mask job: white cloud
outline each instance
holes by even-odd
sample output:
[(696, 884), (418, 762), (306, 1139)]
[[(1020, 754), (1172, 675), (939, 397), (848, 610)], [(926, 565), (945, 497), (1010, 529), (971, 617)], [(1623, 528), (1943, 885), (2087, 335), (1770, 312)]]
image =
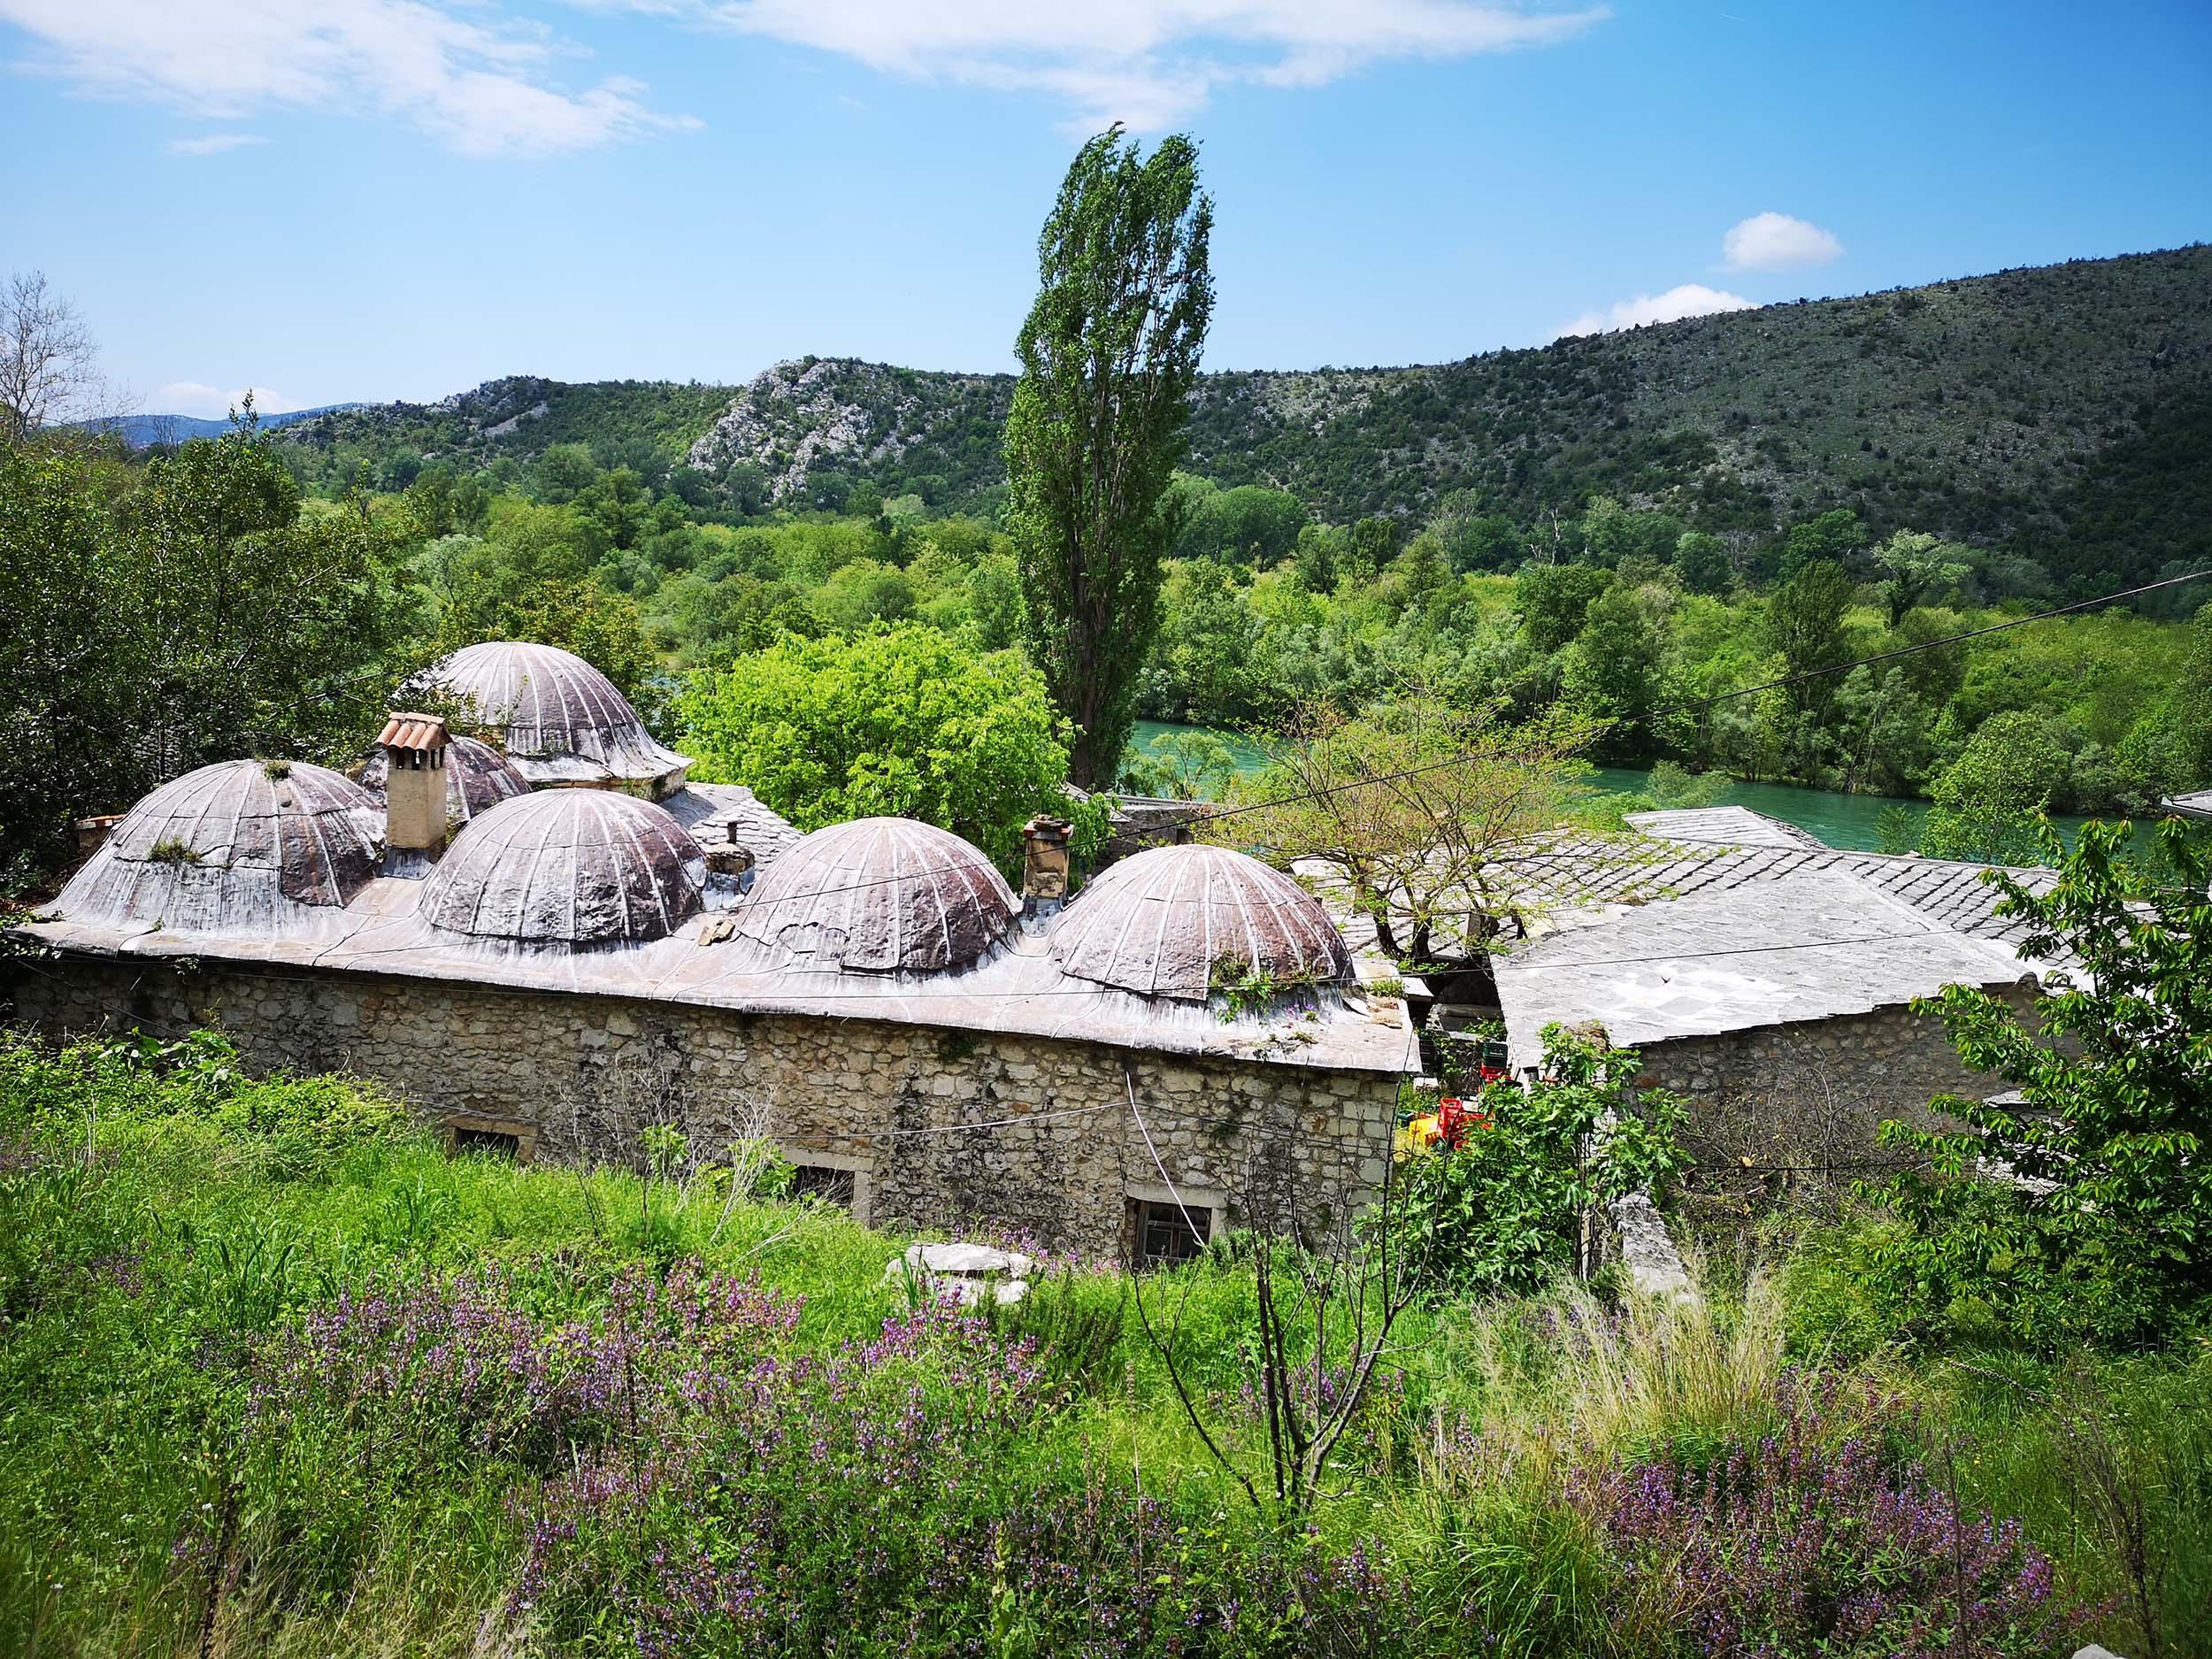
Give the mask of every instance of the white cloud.
[(1771, 211), (1763, 211), (1740, 221), (1724, 234), (1723, 251), (1726, 268), (1740, 270), (1780, 269), (1826, 264), (1843, 255), (1844, 246), (1832, 233), (1801, 219)]
[(480, 157), (544, 155), (584, 150), (697, 121), (656, 113), (639, 101), (640, 85), (617, 76), (580, 93), (563, 89), (549, 73), (556, 60), (576, 53), (541, 27), (501, 19), (487, 7), (469, 6), (464, 15), (423, 0), (0, 0), (0, 17), (31, 34), (42, 49), (26, 66), (65, 78), (88, 93), (148, 99), (198, 117), (237, 119), (272, 107), (341, 108), (380, 113), (410, 122), (461, 155)]
[(221, 153), (239, 148), (265, 144), (270, 141), (264, 135), (243, 133), (216, 133), (192, 138), (169, 139), (165, 147), (169, 153), (183, 156), (203, 156)]
[(1602, 4), (1555, 12), (1466, 0), (629, 0), (634, 8), (844, 56), (883, 73), (1002, 89), (1046, 92), (1068, 108), (1070, 129), (1091, 133), (1118, 119), (1140, 131), (1157, 131), (1201, 110), (1217, 88), (1240, 83), (1284, 88), (1317, 88), (1381, 61), (1409, 58), (1440, 59), (1554, 44), (1582, 33), (1609, 14)]
[(1656, 296), (1640, 295), (1617, 303), (1605, 311), (1588, 311), (1560, 326), (1556, 337), (1594, 334), (1651, 324), (1670, 322), (1702, 315), (1756, 308), (1755, 302), (1733, 293), (1693, 283), (1680, 285)]
[(257, 412), (265, 415), (287, 411), (296, 407), (295, 402), (274, 389), (264, 387), (244, 388), (228, 390), (204, 383), (187, 380), (168, 383), (156, 389), (146, 403), (150, 413), (184, 415), (210, 419), (224, 419), (233, 408), (240, 407), (250, 392), (254, 398)]

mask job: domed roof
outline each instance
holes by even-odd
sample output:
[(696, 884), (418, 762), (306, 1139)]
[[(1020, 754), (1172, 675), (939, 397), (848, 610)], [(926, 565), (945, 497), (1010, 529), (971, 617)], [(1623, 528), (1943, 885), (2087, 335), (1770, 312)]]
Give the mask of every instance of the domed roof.
[(527, 795), (500, 803), (477, 818), (454, 839), (424, 887), (419, 911), (425, 921), (449, 932), (527, 945), (585, 947), (664, 938), (699, 909), (706, 869), (699, 848), (677, 821), (659, 806), (611, 790), (561, 789)]
[[(447, 818), (451, 827), (465, 824), (499, 803), (529, 792), (530, 782), (510, 759), (490, 745), (472, 738), (452, 734), (448, 740), (445, 770), (447, 780)], [(384, 795), (388, 775), (389, 755), (380, 746), (362, 767), (359, 780), (363, 787), (377, 797)]]
[(578, 782), (660, 780), (689, 766), (689, 759), (661, 746), (648, 732), (632, 707), (605, 675), (572, 653), (551, 646), (523, 641), (490, 641), (462, 648), (426, 672), (424, 682), (473, 703), (473, 726), (500, 737), (507, 756), (534, 785)]
[(902, 818), (872, 818), (826, 827), (804, 837), (760, 876), (750, 900), (736, 913), (739, 933), (783, 960), (803, 956), (818, 964), (862, 972), (920, 973), (969, 967), (1000, 945), (1012, 926), (1020, 905), (1003, 879), (981, 850), (944, 829)]
[(1245, 854), (1216, 845), (1157, 847), (1126, 858), (1100, 873), (1063, 914), (1048, 939), (1052, 954), (1071, 975), (1141, 994), (1204, 1002), (1224, 968), (1242, 976), (1265, 975), (1280, 983), (1343, 982), (1351, 977), (1349, 952), (1320, 902), (1289, 876)]
[(383, 830), (383, 815), (371, 795), (339, 772), (305, 763), (243, 759), (211, 764), (165, 783), (138, 802), (65, 888), (54, 908), (68, 919), (96, 926), (157, 925), (171, 930), (239, 933), (282, 933), (316, 909), (346, 905), (376, 873)]

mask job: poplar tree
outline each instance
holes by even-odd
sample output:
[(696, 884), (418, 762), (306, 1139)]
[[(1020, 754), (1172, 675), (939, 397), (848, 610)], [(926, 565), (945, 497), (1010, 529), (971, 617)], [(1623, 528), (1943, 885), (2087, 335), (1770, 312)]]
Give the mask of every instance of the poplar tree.
[(1183, 134), (1165, 137), (1148, 157), (1117, 127), (1087, 142), (1071, 167), (1039, 241), (1040, 292), (1016, 342), (1022, 372), (1005, 434), (1011, 495), (1008, 524), (1018, 545), (1029, 642), (1056, 703), (1078, 728), (1070, 760), (1072, 780), (1089, 788), (1111, 784), (1133, 722), (1137, 676), (1158, 627), (1162, 557), (1178, 538), (1186, 505), (1170, 482), (1186, 451), (1189, 402), (1214, 299), (1208, 256), (1213, 204), (1198, 188), (1197, 147)]

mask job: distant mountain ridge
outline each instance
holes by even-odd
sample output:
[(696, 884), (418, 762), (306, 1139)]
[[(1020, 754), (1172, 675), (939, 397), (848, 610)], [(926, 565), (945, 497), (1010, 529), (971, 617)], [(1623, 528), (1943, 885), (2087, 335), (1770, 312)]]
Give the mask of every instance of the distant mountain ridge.
[[(1525, 523), (1603, 491), (1726, 534), (1756, 534), (1828, 507), (1852, 506), (1878, 530), (1904, 526), (2032, 553), (2064, 578), (2140, 577), (2191, 559), (2212, 560), (2212, 246), (2007, 271), (1852, 298), (1801, 301), (1414, 367), (1209, 373), (1194, 393), (1191, 468), (1225, 484), (1259, 483), (1295, 492), (1319, 515), (1340, 521), (1373, 513), (1421, 514), (1454, 489)], [(809, 503), (858, 481), (948, 506), (986, 503), (1005, 481), (999, 443), (1014, 378), (905, 369), (843, 358), (803, 358), (767, 370), (742, 387), (626, 381), (580, 385), (511, 376), (431, 405), (388, 404), (293, 419), (286, 441), (374, 456), (397, 449), (471, 466), (533, 457), (557, 442), (586, 442), (664, 467), (687, 463), (752, 505)]]
[[(220, 436), (230, 429), (231, 420), (165, 413), (142, 413), (121, 417), (102, 418), (72, 424), (83, 428), (114, 432), (133, 449)], [(325, 415), (363, 409), (368, 405), (349, 403), (282, 412), (258, 412), (259, 426), (272, 430)]]

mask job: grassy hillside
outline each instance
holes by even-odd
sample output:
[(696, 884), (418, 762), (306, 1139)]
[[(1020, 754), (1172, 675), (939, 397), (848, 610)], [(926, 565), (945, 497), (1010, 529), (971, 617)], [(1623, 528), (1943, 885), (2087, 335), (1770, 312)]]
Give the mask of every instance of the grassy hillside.
[[(1196, 396), (1192, 469), (1227, 484), (1263, 483), (1294, 492), (1328, 519), (1420, 511), (1455, 488), (1522, 521), (1607, 492), (1719, 532), (1760, 533), (1837, 505), (1855, 508), (1878, 532), (1902, 526), (2033, 554), (2066, 584), (2104, 587), (2212, 555), (2212, 247), (2008, 272), (1851, 299), (1796, 303), (1418, 367), (1208, 375)], [(432, 406), (395, 405), (332, 414), (288, 428), (285, 437), (352, 463), (403, 453), (485, 465), (582, 441), (611, 457), (686, 461), (728, 487), (735, 505), (834, 503), (854, 481), (941, 505), (975, 504), (1003, 482), (998, 440), (1013, 380), (809, 357), (769, 370), (741, 388), (640, 381), (575, 386), (518, 376)]]

